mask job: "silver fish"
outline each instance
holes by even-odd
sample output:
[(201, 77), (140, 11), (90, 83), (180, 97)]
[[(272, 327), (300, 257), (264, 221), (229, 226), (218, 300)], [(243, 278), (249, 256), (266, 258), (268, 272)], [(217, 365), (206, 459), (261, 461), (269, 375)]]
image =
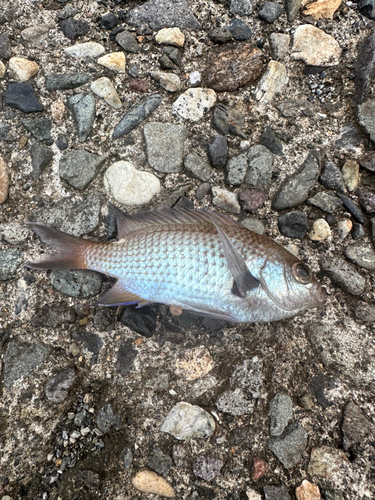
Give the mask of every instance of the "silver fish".
[(37, 223), (28, 224), (43, 241), (53, 247), (59, 253), (50, 255), (37, 262), (27, 263), (28, 267), (36, 269), (91, 269), (118, 279), (116, 283), (97, 303), (105, 306), (130, 304), (162, 303), (169, 305), (172, 313), (179, 314), (183, 309), (216, 319), (237, 322), (270, 322), (290, 317), (304, 310), (324, 304), (325, 291), (313, 276), (308, 266), (278, 244), (265, 236), (252, 232), (226, 216), (203, 211), (168, 209), (140, 214), (136, 216), (126, 215), (114, 208), (118, 231), (118, 242), (100, 243), (68, 235), (56, 229)]

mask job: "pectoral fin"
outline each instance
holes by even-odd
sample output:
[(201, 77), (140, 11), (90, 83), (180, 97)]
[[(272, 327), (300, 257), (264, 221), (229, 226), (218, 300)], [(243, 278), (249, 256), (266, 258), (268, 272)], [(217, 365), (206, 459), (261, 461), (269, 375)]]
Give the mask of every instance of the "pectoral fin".
[(117, 280), (117, 283), (102, 297), (97, 301), (97, 305), (111, 306), (126, 305), (135, 304), (144, 305), (148, 302), (137, 295), (125, 290), (121, 282)]
[(213, 222), (218, 232), (221, 242), (224, 254), (230, 271), (234, 279), (234, 283), (231, 292), (241, 298), (245, 297), (247, 292), (257, 288), (260, 284), (259, 280), (252, 275), (247, 266), (245, 261), (238, 250), (235, 247), (222, 229), (214, 222)]

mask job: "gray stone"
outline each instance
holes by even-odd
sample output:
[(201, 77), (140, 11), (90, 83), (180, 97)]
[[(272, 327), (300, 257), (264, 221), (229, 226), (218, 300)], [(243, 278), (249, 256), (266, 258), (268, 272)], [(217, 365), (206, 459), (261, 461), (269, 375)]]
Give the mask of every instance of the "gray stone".
[(348, 245), (345, 249), (345, 256), (351, 261), (360, 267), (370, 270), (375, 270), (375, 253), (372, 247), (372, 245), (364, 242), (357, 242)]
[(193, 471), (196, 476), (201, 478), (208, 482), (213, 480), (221, 470), (224, 464), (225, 463), (221, 460), (213, 457), (207, 458), (203, 456), (198, 456), (195, 461), (193, 465)]
[(307, 435), (303, 427), (299, 423), (295, 422), (289, 425), (281, 436), (270, 438), (267, 443), (267, 447), (272, 451), (287, 469), (292, 468), (299, 462), (302, 460), (307, 444)]
[(88, 298), (95, 296), (99, 293), (102, 283), (102, 275), (94, 271), (82, 270), (53, 269), (50, 275), (51, 283), (54, 288), (65, 295), (73, 297)]
[(229, 390), (224, 392), (218, 399), (216, 403), (217, 408), (224, 413), (227, 413), (234, 416), (238, 416), (251, 414), (254, 410), (255, 402), (254, 400), (249, 400), (243, 390), (238, 388), (233, 391)]
[(116, 139), (131, 132), (136, 127), (156, 110), (160, 104), (162, 100), (162, 96), (157, 94), (149, 95), (143, 97), (128, 110), (124, 116), (120, 121), (115, 127), (113, 132), (112, 139)]
[(356, 319), (362, 321), (366, 323), (375, 323), (375, 308), (373, 303), (370, 304), (366, 302), (362, 301), (357, 301), (355, 305), (354, 311)]
[(221, 134), (226, 135), (230, 134), (237, 136), (247, 140), (247, 136), (242, 132), (241, 128), (243, 127), (245, 118), (244, 114), (236, 109), (225, 106), (222, 104), (218, 104), (214, 110), (213, 119), (213, 123), (216, 128)]
[(285, 101), (281, 103), (276, 106), (282, 115), (287, 118), (292, 117), (297, 117), (301, 115), (309, 116), (313, 116), (313, 106), (310, 102), (305, 99), (296, 99), (292, 98)]
[(335, 210), (343, 205), (342, 201), (336, 196), (332, 192), (332, 195), (323, 191), (318, 193), (313, 197), (308, 200), (308, 204), (315, 206), (328, 213), (333, 213)]
[(10, 132), (11, 128), (9, 124), (5, 123), (0, 123), (0, 141), (5, 140), (11, 140), (11, 137), (7, 135)]
[(270, 432), (271, 436), (279, 436), (282, 434), (293, 417), (293, 405), (292, 401), (290, 397), (282, 393), (278, 393), (273, 398), (270, 403)]
[(162, 432), (166, 432), (172, 435), (177, 439), (182, 440), (188, 440), (207, 437), (211, 436), (215, 430), (215, 422), (212, 416), (204, 410), (198, 406), (192, 405), (186, 402), (179, 402), (172, 408), (161, 425), (160, 429)]
[(364, 224), (366, 219), (365, 218), (362, 212), (356, 203), (353, 202), (350, 198), (339, 193), (337, 193), (337, 195), (342, 201), (344, 206), (351, 214), (356, 221), (362, 224)]
[(278, 222), (278, 226), (281, 234), (288, 237), (302, 239), (308, 230), (307, 217), (304, 212), (296, 211), (292, 211), (294, 212), (289, 212), (279, 217)]
[(91, 132), (94, 123), (96, 112), (96, 105), (94, 96), (90, 94), (85, 95), (83, 94), (76, 94), (69, 97), (67, 101), (67, 105), (70, 110), (73, 114), (77, 126), (78, 132), (78, 137), (80, 142), (85, 142)]
[(48, 381), (45, 388), (45, 394), (48, 400), (54, 403), (61, 403), (67, 398), (69, 389), (73, 384), (75, 380), (75, 372), (74, 368), (66, 367), (61, 370), (50, 379)]
[(202, 157), (195, 153), (191, 153), (186, 156), (184, 161), (184, 165), (185, 169), (192, 173), (195, 177), (203, 181), (208, 181), (212, 176), (212, 170), (208, 163)]
[(236, 366), (231, 376), (230, 381), (231, 386), (238, 386), (245, 390), (247, 396), (255, 399), (259, 397), (263, 379), (263, 361), (257, 356), (252, 357), (254, 358), (244, 360), (242, 364)]
[(358, 191), (358, 199), (361, 206), (365, 211), (368, 214), (373, 214), (375, 211), (375, 193), (362, 189)]
[(227, 28), (231, 33), (234, 39), (238, 41), (242, 41), (249, 40), (252, 36), (252, 31), (249, 25), (243, 21), (239, 19), (234, 19), (228, 26)]
[(316, 157), (311, 153), (310, 153), (303, 164), (297, 171), (297, 172), (286, 178), (281, 184), (272, 199), (272, 209), (277, 211), (296, 206), (304, 202), (308, 197), (310, 189), (313, 187), (319, 176), (320, 172), (320, 168)]
[(373, 76), (375, 75), (375, 33), (372, 32), (362, 41), (358, 47), (358, 54), (355, 67), (355, 77), (354, 81), (355, 85), (355, 99), (357, 103), (363, 103), (367, 98)]
[(359, 0), (358, 3), (358, 9), (361, 14), (371, 19), (375, 19), (375, 1), (373, 0)]
[(279, 33), (272, 33), (270, 36), (270, 41), (273, 54), (273, 58), (276, 60), (283, 60), (288, 53), (289, 52), (290, 38), (289, 34)]
[(363, 140), (363, 133), (361, 129), (357, 125), (352, 123), (348, 123), (341, 127), (339, 134), (340, 134), (338, 138), (334, 144), (336, 148), (352, 150), (354, 148), (360, 145)]
[(126, 31), (121, 31), (116, 37), (116, 42), (127, 52), (134, 53), (138, 53), (140, 49), (135, 33), (128, 32)]
[(45, 360), (51, 351), (51, 347), (45, 345), (41, 343), (31, 344), (18, 342), (17, 340), (12, 340), (9, 344), (3, 358), (4, 366), (4, 384), (7, 389), (10, 389), (15, 382), (22, 377), (27, 377)]
[(285, 0), (285, 8), (287, 16), (287, 20), (292, 23), (296, 18), (298, 16), (299, 12), (302, 2), (302, 0)]
[(11, 58), (12, 53), (10, 41), (7, 35), (5, 34), (0, 34), (0, 58), (5, 59), (7, 60)]
[(370, 139), (375, 143), (375, 118), (374, 120), (375, 112), (375, 100), (369, 100), (358, 105), (358, 117), (360, 125), (363, 127), (370, 136)]
[(133, 460), (133, 455), (132, 450), (130, 446), (127, 446), (122, 450), (121, 455), (121, 459), (123, 463), (126, 470), (129, 470), (131, 467)]
[(353, 265), (338, 257), (327, 257), (321, 260), (321, 264), (322, 272), (330, 278), (334, 284), (340, 286), (345, 291), (353, 295), (361, 295), (365, 289), (365, 279), (358, 273)]
[(248, 171), (246, 177), (246, 181), (252, 188), (261, 190), (268, 191), (271, 185), (273, 159), (273, 155), (266, 146), (259, 145), (251, 147), (248, 151)]
[(172, 458), (168, 455), (164, 454), (162, 450), (157, 446), (153, 448), (153, 449), (147, 459), (147, 465), (158, 474), (164, 477), (168, 476), (170, 469), (172, 466)]
[(27, 113), (39, 111), (43, 111), (43, 108), (39, 101), (32, 84), (28, 83), (11, 83), (7, 88), (5, 95), (5, 103), (10, 106), (14, 108), (18, 109), (25, 113)]
[(39, 177), (44, 169), (52, 162), (53, 158), (53, 151), (49, 148), (45, 146), (39, 144), (35, 142), (32, 146), (30, 150), (32, 168), (31, 175), (34, 180)]
[(240, 16), (246, 16), (252, 13), (253, 11), (253, 6), (251, 2), (251, 0), (231, 0), (230, 7), (229, 11), (230, 10), (231, 14)]
[(58, 148), (62, 151), (68, 148), (68, 141), (66, 136), (63, 134), (58, 134), (56, 141), (56, 144)]
[(216, 135), (211, 141), (208, 146), (208, 152), (207, 152), (209, 160), (211, 164), (214, 168), (220, 169), (225, 167), (227, 161), (228, 151), (227, 141), (226, 137), (220, 135)]
[(90, 27), (89, 23), (70, 17), (60, 22), (59, 25), (65, 36), (71, 40), (75, 40), (81, 36), (85, 35), (89, 31)]
[(248, 229), (259, 234), (263, 235), (265, 232), (265, 228), (264, 224), (255, 217), (249, 217), (240, 222), (242, 225)]
[(23, 260), (22, 254), (16, 249), (5, 249), (0, 251), (0, 281), (5, 281), (10, 279), (16, 276), (17, 270)]
[(241, 210), (241, 208), (238, 202), (238, 199), (236, 194), (225, 189), (214, 187), (212, 188), (213, 199), (212, 201), (214, 205), (224, 210), (234, 213), (239, 214)]
[(241, 185), (245, 178), (248, 166), (248, 162), (247, 153), (243, 153), (230, 159), (227, 164), (226, 171), (227, 169), (226, 182), (227, 184), (235, 186)]
[(358, 406), (354, 402), (350, 401), (347, 405), (344, 411), (344, 417), (342, 425), (342, 431), (344, 435), (344, 448), (349, 448), (355, 444), (361, 443), (372, 431), (373, 427), (370, 421), (366, 417)]
[(46, 89), (50, 91), (61, 90), (67, 90), (76, 88), (81, 86), (85, 84), (91, 80), (91, 75), (84, 73), (71, 73), (65, 74), (53, 73), (45, 76), (45, 85)]
[(266, 1), (263, 6), (261, 10), (259, 12), (259, 16), (270, 24), (276, 21), (280, 16), (282, 12), (282, 7), (276, 2), (274, 2)]
[(93, 320), (93, 325), (96, 330), (101, 331), (106, 331), (108, 332), (113, 330), (115, 326), (115, 322), (116, 320), (112, 308), (102, 308), (94, 315)]
[(69, 152), (60, 159), (59, 166), (59, 171), (60, 177), (68, 182), (69, 184), (77, 189), (82, 190), (96, 177), (99, 171), (100, 167), (104, 162), (105, 158), (99, 155), (93, 154), (83, 150), (76, 150)]
[(195, 31), (199, 30), (201, 26), (199, 22), (193, 14), (185, 0), (149, 0), (143, 4), (132, 9), (128, 12), (127, 19), (127, 23), (132, 26), (140, 27), (145, 24), (149, 26), (152, 30), (157, 31), (162, 28), (177, 27), (184, 29)]
[(353, 239), (357, 240), (365, 236), (365, 232), (362, 225), (354, 221), (353, 224), (353, 226), (351, 232)]
[(271, 127), (267, 126), (264, 130), (260, 139), (260, 144), (264, 146), (272, 152), (273, 154), (278, 155), (283, 155), (283, 147), (281, 142), (276, 136), (274, 132)]
[(170, 58), (173, 63), (180, 67), (182, 63), (182, 54), (180, 50), (176, 47), (170, 46), (164, 46), (162, 49), (165, 54)]
[(99, 410), (97, 415), (96, 422), (98, 429), (104, 434), (108, 433), (113, 426), (115, 430), (120, 430), (122, 426), (121, 416), (117, 413), (115, 411), (111, 404), (106, 404)]
[(25, 119), (21, 120), (22, 124), (30, 131), (35, 139), (39, 141), (42, 141), (51, 139), (51, 134), (52, 120), (45, 118), (36, 119)]
[(118, 23), (119, 19), (116, 15), (110, 12), (107, 13), (101, 17), (101, 25), (104, 29), (111, 30), (115, 28)]
[(250, 212), (254, 213), (263, 206), (267, 199), (267, 195), (263, 191), (254, 189), (245, 189), (238, 192), (238, 197), (242, 209)]
[(188, 133), (187, 128), (183, 125), (175, 125), (171, 123), (155, 122), (148, 122), (144, 128), (144, 133), (146, 145), (147, 160), (151, 167), (160, 172), (167, 173), (179, 172), (182, 168), (183, 158), (184, 144)]
[(138, 354), (138, 352), (134, 347), (132, 342), (127, 340), (122, 341), (117, 354), (117, 358), (116, 362), (115, 367), (118, 373), (124, 377), (130, 373), (134, 366), (134, 362)]
[(208, 36), (213, 43), (226, 43), (232, 40), (233, 38), (232, 33), (226, 28), (214, 28), (208, 32)]
[(265, 496), (265, 500), (292, 500), (285, 485), (283, 484), (276, 486), (268, 485), (264, 486), (263, 489)]

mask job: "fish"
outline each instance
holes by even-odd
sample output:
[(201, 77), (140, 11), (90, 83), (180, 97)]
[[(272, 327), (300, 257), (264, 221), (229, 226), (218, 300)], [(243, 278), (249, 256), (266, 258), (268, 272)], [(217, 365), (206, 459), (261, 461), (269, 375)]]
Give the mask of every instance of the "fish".
[(125, 214), (112, 205), (117, 227), (117, 241), (107, 242), (98, 242), (66, 234), (57, 229), (35, 222), (27, 224), (42, 240), (58, 253), (46, 255), (37, 262), (27, 262), (26, 266), (32, 269), (90, 269), (118, 279), (113, 287), (97, 301), (97, 305), (112, 306), (136, 304), (140, 307), (152, 303), (161, 303), (169, 306), (172, 314), (178, 315), (184, 310), (215, 320), (239, 323), (270, 322), (289, 318), (306, 309), (323, 305), (325, 301), (325, 291), (307, 265), (269, 237), (251, 231), (227, 216), (203, 210), (167, 209), (146, 212), (136, 215)]

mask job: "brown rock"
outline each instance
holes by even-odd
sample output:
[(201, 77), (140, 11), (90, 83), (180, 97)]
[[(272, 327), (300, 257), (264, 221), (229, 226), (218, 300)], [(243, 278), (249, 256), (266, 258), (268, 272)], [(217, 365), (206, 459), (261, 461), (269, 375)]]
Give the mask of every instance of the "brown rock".
[(211, 50), (206, 61), (206, 66), (203, 72), (203, 79), (207, 87), (211, 88), (218, 92), (233, 91), (243, 86), (255, 81), (261, 76), (264, 64), (263, 60), (262, 51), (249, 43), (238, 45), (230, 45), (223, 47), (217, 47)]
[(149, 86), (147, 82), (143, 80), (133, 79), (129, 82), (129, 87), (133, 90), (139, 92), (144, 92), (142, 93), (148, 92)]
[(265, 461), (259, 457), (254, 457), (253, 460), (253, 464), (252, 481), (256, 482), (257, 481), (263, 476), (265, 475), (268, 469), (268, 465), (266, 461)]
[(319, 487), (315, 484), (311, 483), (307, 480), (303, 480), (301, 485), (300, 486), (296, 488), (296, 496), (298, 500), (320, 500), (321, 498)]
[(238, 193), (238, 196), (240, 203), (242, 209), (254, 213), (261, 207), (263, 206), (268, 196), (263, 192), (253, 189), (246, 189), (248, 190), (243, 190)]
[(317, 20), (324, 18), (328, 19), (332, 19), (334, 14), (341, 4), (342, 0), (317, 0), (317, 1), (306, 6), (306, 10), (302, 13), (307, 16), (310, 15)]
[(8, 196), (9, 186), (9, 180), (10, 182), (7, 166), (4, 160), (0, 157), (0, 204), (4, 203), (6, 200)]

